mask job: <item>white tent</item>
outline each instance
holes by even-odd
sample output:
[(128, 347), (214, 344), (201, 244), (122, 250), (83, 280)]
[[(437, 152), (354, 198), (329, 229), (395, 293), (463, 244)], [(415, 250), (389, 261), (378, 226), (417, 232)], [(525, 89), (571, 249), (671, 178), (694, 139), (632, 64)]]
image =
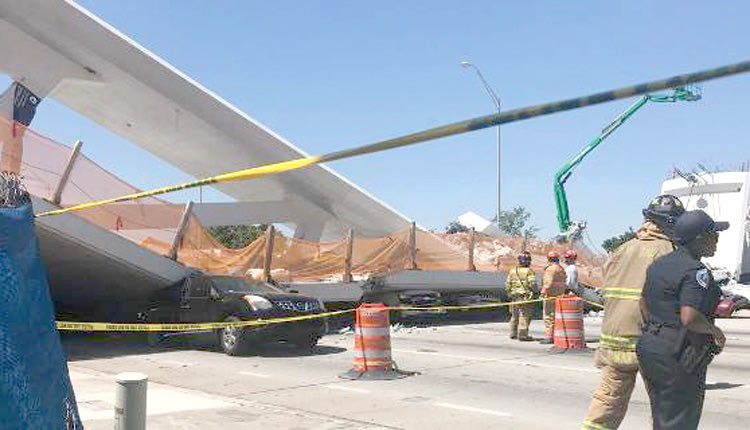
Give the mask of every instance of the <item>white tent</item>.
[(458, 217), (459, 223), (467, 227), (472, 228), (472, 227), (478, 232), (495, 237), (502, 236), (496, 224), (473, 212), (466, 212)]

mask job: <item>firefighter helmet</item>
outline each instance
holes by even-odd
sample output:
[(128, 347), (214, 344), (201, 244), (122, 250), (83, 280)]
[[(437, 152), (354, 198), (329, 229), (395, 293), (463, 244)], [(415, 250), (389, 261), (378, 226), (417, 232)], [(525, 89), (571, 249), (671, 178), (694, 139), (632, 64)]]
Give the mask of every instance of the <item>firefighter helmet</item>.
[(526, 267), (530, 266), (531, 260), (531, 255), (529, 251), (523, 250), (525, 251), (520, 252), (517, 257), (518, 262), (522, 267)]
[(576, 260), (577, 258), (577, 254), (574, 249), (569, 249), (564, 252), (563, 257), (566, 260)]
[(647, 208), (643, 209), (642, 213), (645, 219), (653, 221), (663, 229), (671, 230), (678, 217), (686, 211), (682, 203), (677, 197), (667, 194), (657, 196), (651, 200)]
[(547, 255), (548, 260), (553, 261), (559, 261), (559, 256), (557, 252), (553, 250), (551, 251), (549, 251)]

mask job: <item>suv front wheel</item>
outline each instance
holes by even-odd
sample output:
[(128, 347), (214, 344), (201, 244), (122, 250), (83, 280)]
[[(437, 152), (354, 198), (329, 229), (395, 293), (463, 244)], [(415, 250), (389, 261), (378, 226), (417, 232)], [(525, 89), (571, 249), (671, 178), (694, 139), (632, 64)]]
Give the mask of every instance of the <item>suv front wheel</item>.
[[(247, 341), (245, 329), (242, 327), (228, 327), (217, 330), (217, 335), (218, 341), (223, 351), (228, 355), (239, 355), (247, 349)], [(234, 316), (226, 317), (223, 322), (240, 322), (241, 320)]]
[(313, 352), (320, 338), (319, 336), (312, 334), (305, 334), (294, 337), (290, 342), (295, 345), (299, 350), (307, 352)]

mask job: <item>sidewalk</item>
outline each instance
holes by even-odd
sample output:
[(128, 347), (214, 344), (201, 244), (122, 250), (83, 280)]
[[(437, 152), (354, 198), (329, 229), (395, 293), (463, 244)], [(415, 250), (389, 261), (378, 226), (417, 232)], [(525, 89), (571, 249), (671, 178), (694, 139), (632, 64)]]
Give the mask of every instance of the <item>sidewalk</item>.
[[(158, 383), (149, 382), (147, 398), (147, 428), (152, 429), (206, 429), (219, 428), (226, 430), (262, 428), (293, 429), (313, 428), (326, 430), (379, 429), (384, 427), (345, 420), (338, 418), (272, 405), (263, 404), (256, 401), (218, 396)], [(69, 367), (71, 380), (75, 391), (80, 415), (86, 430), (110, 430), (114, 427), (115, 375), (89, 369), (76, 363), (70, 363)]]

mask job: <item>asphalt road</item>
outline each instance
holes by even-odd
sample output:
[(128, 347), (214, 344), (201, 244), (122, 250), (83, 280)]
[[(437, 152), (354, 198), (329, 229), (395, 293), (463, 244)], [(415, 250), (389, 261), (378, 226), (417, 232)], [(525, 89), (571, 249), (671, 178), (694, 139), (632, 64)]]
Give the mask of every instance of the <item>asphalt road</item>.
[[(143, 372), (149, 376), (148, 419), (149, 429), (240, 429), (263, 428), (290, 429), (454, 429), (463, 428), (577, 429), (588, 406), (590, 394), (598, 383), (598, 372), (593, 365), (593, 352), (551, 353), (548, 346), (508, 340), (508, 323), (465, 321), (448, 325), (426, 326), (400, 325), (392, 328), (392, 354), (400, 369), (418, 374), (393, 381), (351, 381), (338, 377), (351, 368), (354, 338), (351, 332), (327, 335), (312, 354), (302, 354), (287, 344), (263, 346), (242, 357), (228, 357), (202, 339), (179, 338), (155, 348), (131, 337), (78, 335), (64, 337), (72, 379), (82, 417), (87, 429), (112, 429), (113, 423), (114, 374), (127, 371)], [(707, 392), (701, 429), (746, 429), (750, 413), (750, 312), (737, 318), (718, 321), (727, 334), (727, 348), (709, 367)], [(640, 380), (622, 429), (644, 429), (650, 427), (648, 399)], [(586, 317), (585, 328), (590, 347), (595, 347), (601, 319)], [(532, 335), (541, 336), (542, 322), (532, 321)]]

